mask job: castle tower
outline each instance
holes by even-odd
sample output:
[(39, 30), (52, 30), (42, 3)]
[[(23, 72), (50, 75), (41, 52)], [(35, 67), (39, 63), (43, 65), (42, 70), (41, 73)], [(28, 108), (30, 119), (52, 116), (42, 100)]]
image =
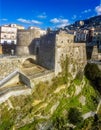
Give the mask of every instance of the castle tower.
[(16, 53), (18, 55), (30, 55), (34, 54), (34, 48), (33, 50), (35, 42), (35, 41), (43, 35), (44, 35), (45, 31), (38, 28), (30, 28), (27, 30), (18, 30), (17, 42)]
[(55, 75), (59, 75), (57, 74), (61, 73), (62, 69), (63, 69), (62, 67), (62, 63), (65, 59), (66, 61), (66, 57), (70, 59), (73, 59), (79, 63), (82, 67), (83, 69), (86, 63), (86, 48), (85, 43), (74, 43), (74, 35), (66, 33), (67, 32), (60, 32), (60, 33), (56, 35), (55, 50), (55, 70), (54, 68), (55, 72)]
[(74, 35), (68, 34), (66, 32), (62, 31), (60, 32), (58, 32), (60, 33), (56, 35), (56, 39), (55, 42), (56, 40), (55, 47), (55, 75), (59, 75), (57, 74), (60, 73), (62, 70), (61, 65), (62, 59), (63, 61), (66, 57), (67, 54), (68, 58), (71, 53), (72, 53), (73, 49), (72, 51), (73, 47)]
[(16, 55), (21, 55), (19, 56), (25, 55), (29, 55), (30, 54), (28, 46), (30, 43), (30, 32), (27, 30), (20, 30), (18, 31), (17, 40), (17, 44), (16, 51)]

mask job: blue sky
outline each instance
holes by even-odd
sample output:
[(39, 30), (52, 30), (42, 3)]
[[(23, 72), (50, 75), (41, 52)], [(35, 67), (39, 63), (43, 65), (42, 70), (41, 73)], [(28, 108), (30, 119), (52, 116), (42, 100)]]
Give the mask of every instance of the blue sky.
[(100, 15), (101, 15), (101, 9), (100, 0), (0, 0), (0, 25), (6, 24), (13, 23), (19, 24), (25, 26), (26, 28), (30, 26), (35, 26), (40, 27), (45, 29), (45, 28), (49, 27), (53, 28), (58, 27), (62, 27), (66, 25), (70, 24), (76, 21), (76, 20), (80, 20), (88, 18), (93, 16)]

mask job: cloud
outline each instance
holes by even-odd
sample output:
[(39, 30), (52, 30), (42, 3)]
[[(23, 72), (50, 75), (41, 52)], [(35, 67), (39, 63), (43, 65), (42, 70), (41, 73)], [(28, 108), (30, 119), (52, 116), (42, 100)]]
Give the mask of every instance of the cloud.
[(26, 24), (30, 23), (30, 20), (22, 19), (24, 18), (20, 18), (16, 20), (23, 23), (28, 23)]
[(45, 12), (44, 12), (36, 17), (39, 17), (37, 18), (43, 19), (47, 18), (47, 16)]
[(84, 10), (82, 13), (82, 14), (91, 12), (91, 9), (86, 9), (88, 10)]
[(3, 21), (7, 21), (9, 19), (3, 18), (1, 19), (0, 20)]
[(42, 22), (35, 20), (29, 20), (21, 18), (20, 18), (18, 19), (17, 20), (17, 21), (28, 24), (42, 24)]
[(51, 23), (56, 24), (56, 27), (63, 27), (69, 24), (69, 20), (67, 19), (58, 18), (54, 18), (50, 20)]
[(68, 25), (67, 23), (63, 23), (56, 26), (56, 27), (60, 28), (64, 27)]
[(72, 19), (75, 20), (77, 17), (77, 15), (73, 15)]
[(60, 19), (54, 18), (55, 19), (51, 19), (50, 22), (54, 24), (56, 24), (60, 22)]
[(34, 24), (42, 24), (42, 22), (35, 20), (31, 20), (30, 22)]
[(95, 9), (95, 10), (97, 14), (97, 15), (101, 15), (101, 4), (99, 7), (98, 5)]

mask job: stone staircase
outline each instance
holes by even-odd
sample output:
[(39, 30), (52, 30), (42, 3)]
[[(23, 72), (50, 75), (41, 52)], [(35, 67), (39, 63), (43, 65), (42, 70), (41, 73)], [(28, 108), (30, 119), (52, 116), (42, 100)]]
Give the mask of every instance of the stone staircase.
[[(17, 69), (11, 73), (4, 78), (5, 79), (0, 80), (0, 103), (4, 102), (6, 100), (11, 96), (18, 96), (24, 94), (31, 94), (31, 90), (30, 86), (27, 86), (26, 82), (24, 84), (24, 79), (26, 81), (28, 79), (25, 75), (22, 75), (24, 74), (18, 71), (20, 70)], [(15, 83), (11, 82), (9, 84), (9, 80), (10, 81), (13, 79), (15, 82), (14, 77), (15, 77), (18, 76), (18, 80), (17, 83), (13, 82)], [(23, 80), (23, 82), (21, 81), (20, 80), (20, 76)]]

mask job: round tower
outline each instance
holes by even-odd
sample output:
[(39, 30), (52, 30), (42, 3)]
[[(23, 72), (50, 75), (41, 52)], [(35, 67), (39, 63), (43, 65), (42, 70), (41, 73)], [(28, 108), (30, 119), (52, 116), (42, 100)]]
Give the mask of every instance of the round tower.
[(35, 29), (22, 30), (18, 30), (17, 41), (16, 54), (19, 55), (27, 55), (34, 54), (34, 47), (36, 40), (42, 36), (43, 34), (44, 36), (44, 31), (40, 30), (41, 29), (33, 28)]
[(19, 56), (25, 55), (29, 55), (30, 54), (29, 49), (29, 47), (28, 47), (30, 43), (30, 32), (27, 30), (18, 30), (17, 39), (16, 53), (16, 55), (21, 55)]

